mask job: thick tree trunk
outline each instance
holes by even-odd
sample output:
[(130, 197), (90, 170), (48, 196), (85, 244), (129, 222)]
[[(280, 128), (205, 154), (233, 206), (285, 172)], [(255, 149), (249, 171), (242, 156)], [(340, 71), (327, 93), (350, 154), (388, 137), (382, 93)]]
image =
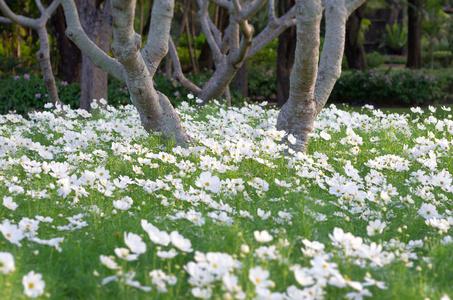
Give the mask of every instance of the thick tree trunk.
[(287, 102), (283, 106), (278, 116), (277, 125), (277, 130), (283, 130), (287, 133), (286, 140), (288, 140), (289, 133), (296, 138), (295, 144), (290, 142), (290, 146), (293, 150), (305, 152), (308, 141), (308, 136), (313, 130), (314, 122), (316, 114), (315, 89), (315, 85), (317, 77), (319, 56), (320, 36), (320, 24), (322, 16), (322, 11), (321, 0), (315, 0), (309, 1), (301, 0), (297, 0), (296, 5), (298, 6), (297, 27), (297, 41), (294, 65), (291, 72), (289, 97)]
[(137, 109), (143, 126), (148, 131), (154, 130), (160, 132), (166, 137), (174, 138), (178, 144), (185, 144), (190, 140), (182, 127), (179, 117), (167, 97), (161, 93), (155, 90), (152, 76), (155, 72), (155, 68), (149, 69), (149, 66), (157, 66), (168, 50), (168, 40), (170, 28), (170, 24), (173, 16), (174, 0), (162, 0), (155, 3), (153, 7), (151, 23), (153, 40), (150, 40), (143, 52), (148, 55), (148, 67), (140, 51), (141, 37), (134, 32), (133, 24), (135, 9), (135, 1), (112, 0), (113, 32), (113, 40), (112, 49), (115, 56), (123, 66), (126, 76), (126, 83), (133, 103)]
[[(293, 26), (284, 31), (278, 38), (277, 61), (276, 69), (277, 89), (277, 101), (279, 107), (283, 106), (287, 100), (289, 96), (289, 87), (290, 75), (291, 71), (294, 61), (294, 54), (296, 46), (296, 28)], [(294, 0), (283, 0), (278, 2), (278, 11), (279, 15), (285, 14), (290, 8), (294, 6)]]
[(367, 68), (366, 56), (365, 55), (365, 50), (362, 43), (359, 40), (359, 36), (361, 25), (362, 20), (365, 12), (366, 5), (364, 4), (355, 11), (349, 18), (346, 24), (346, 32), (345, 51), (345, 55), (348, 63), (348, 67), (351, 69), (363, 70)]
[(40, 49), (37, 54), (37, 56), (44, 79), (44, 80), (48, 93), (51, 102), (55, 104), (61, 102), (58, 95), (58, 91), (52, 69), (50, 58), (49, 40), (47, 31), (45, 27), (41, 27), (37, 29), (40, 43)]
[[(78, 8), (82, 26), (87, 33), (91, 40), (103, 50), (107, 52), (110, 48), (112, 30), (110, 18), (110, 1), (104, 1), (100, 3), (96, 0), (78, 0)], [(81, 89), (80, 108), (88, 110), (93, 99), (98, 99), (102, 98), (107, 99), (108, 93), (108, 74), (94, 64), (89, 57), (84, 55), (82, 56), (81, 79)]]
[[(296, 151), (306, 151), (309, 135), (314, 130), (314, 122), (316, 117), (325, 105), (336, 81), (341, 73), (341, 66), (344, 49), (346, 30), (346, 22), (349, 15), (365, 1), (363, 0), (347, 0), (323, 1), (325, 6), (326, 26), (323, 49), (319, 61), (320, 27), (322, 15), (322, 9), (321, 0), (296, 0), (297, 16), (297, 41), (294, 65), (291, 72), (290, 83), (290, 91), (288, 100), (283, 106), (277, 118), (277, 130), (284, 130), (286, 134), (283, 141), (289, 142), (289, 147)], [(290, 134), (295, 140), (289, 138)]]
[(58, 77), (63, 80), (70, 83), (80, 81), (81, 59), (81, 53), (80, 51), (65, 34), (66, 28), (66, 24), (65, 20), (64, 13), (61, 7), (57, 9), (55, 16), (52, 19), (56, 40), (58, 50), (60, 59), (58, 65)]
[(423, 0), (408, 0), (408, 44), (407, 67), (416, 69), (421, 68), (422, 63), (421, 52), (421, 12), (422, 8)]

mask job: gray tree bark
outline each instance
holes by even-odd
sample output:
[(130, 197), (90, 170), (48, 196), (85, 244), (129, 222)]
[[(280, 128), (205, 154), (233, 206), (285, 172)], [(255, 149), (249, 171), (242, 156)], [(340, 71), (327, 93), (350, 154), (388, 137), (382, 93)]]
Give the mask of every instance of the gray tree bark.
[[(76, 6), (73, 0), (61, 0), (64, 8), (68, 28), (67, 34), (79, 48), (83, 54), (88, 56), (92, 62), (113, 76), (124, 81), (127, 85), (132, 101), (138, 112), (143, 126), (145, 130), (159, 132), (166, 138), (172, 138), (180, 145), (186, 145), (190, 140), (181, 124), (179, 117), (177, 113), (166, 96), (156, 90), (153, 83), (153, 77), (155, 70), (166, 53), (168, 49), (170, 26), (174, 8), (174, 0), (166, 0), (154, 1), (153, 6), (152, 17), (149, 34), (155, 37), (155, 42), (147, 43), (146, 47), (140, 51), (141, 45), (141, 36), (135, 33), (133, 28), (136, 0), (112, 0), (113, 34), (112, 52), (116, 58), (111, 57), (94, 43), (90, 39), (82, 28), (78, 15)], [(148, 58), (145, 64), (144, 55)]]
[[(306, 151), (310, 134), (313, 130), (316, 117), (325, 105), (336, 81), (341, 73), (341, 65), (344, 51), (346, 22), (349, 15), (366, 0), (325, 0), (322, 4), (320, 0), (296, 0), (297, 14), (297, 41), (295, 53), (295, 60), (290, 79), (290, 91), (288, 100), (282, 108), (277, 119), (277, 129), (287, 132), (283, 142), (289, 142), (289, 147), (296, 151)], [(320, 36), (320, 27), (323, 9), (325, 8), (326, 22), (325, 38), (320, 61), (318, 68)], [(290, 133), (297, 140), (292, 144), (289, 138)]]

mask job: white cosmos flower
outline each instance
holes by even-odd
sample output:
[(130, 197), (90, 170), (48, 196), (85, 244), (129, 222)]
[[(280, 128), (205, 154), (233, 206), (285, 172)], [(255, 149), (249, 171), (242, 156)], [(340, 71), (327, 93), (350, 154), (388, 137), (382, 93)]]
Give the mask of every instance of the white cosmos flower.
[(45, 283), (42, 278), (42, 275), (31, 270), (28, 274), (23, 277), (22, 281), (25, 295), (31, 298), (36, 298), (42, 295), (43, 295), (45, 287)]
[(12, 197), (9, 196), (5, 196), (3, 199), (3, 206), (4, 206), (9, 209), (15, 211), (17, 209), (18, 205), (17, 203), (13, 201)]
[(319, 136), (323, 139), (329, 141), (327, 140), (331, 140), (331, 135), (324, 131), (321, 131), (319, 134)]
[(386, 223), (379, 220), (373, 220), (375, 221), (370, 221), (366, 229), (367, 229), (367, 233), (369, 236), (373, 236), (377, 234), (381, 234), (384, 230), (386, 226)]
[(258, 266), (253, 268), (249, 270), (249, 280), (254, 284), (256, 288), (263, 289), (265, 289), (269, 287), (273, 287), (274, 285), (273, 281), (269, 280), (269, 271), (262, 268), (262, 267)]
[(272, 235), (270, 235), (268, 231), (264, 230), (262, 231), (254, 231), (254, 236), (256, 241), (260, 243), (266, 243), (272, 241), (273, 239)]
[(14, 271), (15, 269), (15, 265), (14, 258), (11, 253), (5, 252), (0, 252), (0, 273), (4, 274), (8, 274)]
[(156, 227), (150, 223), (146, 220), (141, 220), (141, 224), (142, 228), (146, 231), (149, 237), (153, 243), (158, 244), (164, 246), (168, 246), (170, 242), (170, 237), (168, 233), (164, 231), (161, 231)]
[(202, 172), (196, 182), (196, 186), (197, 186), (204, 189), (214, 193), (218, 193), (220, 190), (221, 186), (221, 182), (219, 178), (219, 177), (212, 175), (211, 172), (207, 171), (206, 172)]
[(117, 209), (125, 211), (130, 209), (132, 207), (133, 201), (131, 197), (126, 196), (126, 197), (123, 198), (119, 200), (113, 201), (113, 206)]
[(117, 263), (115, 262), (114, 257), (110, 256), (107, 256), (101, 255), (100, 258), (101, 263), (108, 268), (114, 270), (119, 269), (119, 267)]
[(305, 268), (301, 268), (300, 266), (295, 266), (291, 269), (293, 270), (296, 281), (303, 287), (313, 285), (315, 282), (314, 278), (310, 275), (310, 273), (309, 269)]
[(137, 254), (131, 254), (131, 251), (127, 248), (115, 248), (114, 251), (115, 253), (118, 257), (127, 261), (132, 261), (137, 260), (138, 256)]
[(192, 252), (192, 245), (190, 240), (184, 237), (176, 231), (172, 231), (170, 235), (171, 242), (175, 247), (184, 252)]
[(427, 219), (436, 218), (440, 218), (440, 216), (437, 210), (436, 206), (430, 203), (423, 203), (418, 211), (418, 214), (424, 218), (425, 220)]
[(161, 251), (163, 250), (157, 251), (157, 256), (163, 259), (171, 259), (175, 257), (178, 254), (176, 250), (172, 248), (168, 251)]
[(297, 141), (297, 139), (293, 136), (295, 135), (289, 134), (287, 137), (288, 142), (293, 145), (295, 145)]
[(8, 221), (3, 221), (3, 222), (0, 226), (0, 232), (2, 232), (3, 236), (10, 242), (16, 245), (21, 246), (20, 241), (25, 238), (23, 231), (19, 229), (17, 225), (13, 224), (12, 224)]
[(146, 252), (146, 244), (145, 244), (140, 236), (136, 234), (132, 233), (125, 233), (124, 236), (125, 243), (132, 252), (136, 254), (142, 254)]

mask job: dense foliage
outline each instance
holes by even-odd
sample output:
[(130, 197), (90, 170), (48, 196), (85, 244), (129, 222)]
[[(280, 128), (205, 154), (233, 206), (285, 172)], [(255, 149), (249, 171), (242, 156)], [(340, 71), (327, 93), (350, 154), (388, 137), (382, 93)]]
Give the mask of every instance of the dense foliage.
[[(416, 71), (410, 70), (379, 69), (368, 71), (347, 71), (343, 73), (336, 85), (330, 101), (357, 104), (372, 103), (382, 106), (395, 106), (426, 105), (450, 100), (453, 93), (453, 73), (451, 69), (431, 71), (427, 70)], [(39, 75), (8, 76), (0, 80), (0, 113), (7, 113), (11, 111), (21, 114), (40, 108), (49, 101), (43, 81)], [(249, 67), (252, 71), (249, 78), (249, 98), (253, 100), (269, 100), (275, 97), (276, 80), (275, 73), (270, 72), (267, 65), (259, 63), (258, 56)], [(177, 105), (187, 92), (183, 87), (160, 74), (155, 77), (156, 86), (159, 90), (169, 96), (172, 102)], [(112, 79), (109, 84), (108, 97), (109, 104), (115, 106), (129, 104), (129, 98), (127, 90), (121, 82)], [(77, 83), (69, 84), (58, 82), (61, 101), (73, 108), (79, 108), (80, 89)], [(195, 83), (202, 83), (209, 77), (209, 73), (201, 73), (190, 77)], [(240, 104), (244, 101), (241, 95), (234, 93), (233, 104)]]

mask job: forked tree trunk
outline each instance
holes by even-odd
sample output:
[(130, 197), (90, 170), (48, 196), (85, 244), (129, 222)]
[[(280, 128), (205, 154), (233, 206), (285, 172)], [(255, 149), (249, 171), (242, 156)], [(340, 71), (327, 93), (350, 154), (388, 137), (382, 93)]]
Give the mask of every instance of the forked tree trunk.
[(191, 140), (183, 129), (178, 115), (166, 96), (157, 91), (153, 84), (153, 77), (161, 61), (165, 56), (168, 50), (170, 28), (174, 7), (174, 0), (162, 0), (153, 2), (153, 6), (148, 41), (145, 47), (140, 52), (141, 36), (134, 32), (134, 17), (136, 5), (136, 0), (112, 0), (113, 34), (112, 50), (116, 58), (111, 57), (94, 43), (87, 35), (81, 26), (76, 6), (73, 0), (61, 0), (65, 13), (67, 25), (67, 35), (91, 61), (114, 77), (126, 83), (131, 99), (137, 110), (142, 124), (145, 130), (158, 132), (167, 138), (174, 138), (179, 145), (185, 145)]
[(291, 72), (290, 83), (289, 97), (286, 103), (282, 107), (277, 120), (277, 130), (283, 130), (287, 133), (286, 140), (291, 133), (296, 139), (295, 144), (290, 143), (295, 151), (305, 151), (308, 140), (308, 136), (313, 130), (313, 126), (316, 113), (315, 90), (315, 85), (317, 77), (319, 55), (320, 37), (320, 24), (322, 16), (322, 8), (320, 0), (312, 0), (308, 1), (298, 0), (296, 3), (298, 12), (297, 19), (297, 40), (294, 65)]
[[(325, 105), (334, 86), (341, 73), (341, 65), (344, 51), (346, 24), (348, 16), (359, 6), (363, 4), (364, 0), (328, 0), (322, 1), (325, 7), (326, 25), (324, 43), (318, 69), (320, 35), (320, 26), (323, 8), (320, 0), (296, 0), (297, 12), (297, 41), (294, 65), (292, 69), (290, 81), (290, 91), (288, 100), (282, 108), (277, 119), (277, 130), (284, 130), (286, 134), (284, 139), (294, 151), (306, 151), (309, 135), (313, 130), (316, 117)], [(294, 136), (295, 142), (288, 138), (290, 134)]]
[[(188, 142), (189, 138), (182, 127), (180, 121), (179, 117), (167, 97), (154, 89), (153, 78), (144, 60), (140, 52), (141, 36), (136, 34), (133, 27), (133, 23), (135, 10), (135, 1), (113, 0), (112, 5), (113, 27), (113, 40), (112, 49), (119, 62), (123, 65), (126, 79), (126, 83), (133, 103), (137, 109), (143, 126), (148, 131), (154, 130), (160, 132), (166, 136), (174, 138), (178, 144), (184, 144)], [(155, 45), (150, 41), (151, 50), (145, 52), (152, 57), (149, 59), (154, 72), (167, 51), (169, 30), (171, 21), (173, 16), (174, 0), (164, 0), (156, 2), (153, 8), (151, 24), (153, 31), (161, 29), (158, 35), (163, 35), (155, 41)], [(153, 26), (153, 22), (158, 24)]]

